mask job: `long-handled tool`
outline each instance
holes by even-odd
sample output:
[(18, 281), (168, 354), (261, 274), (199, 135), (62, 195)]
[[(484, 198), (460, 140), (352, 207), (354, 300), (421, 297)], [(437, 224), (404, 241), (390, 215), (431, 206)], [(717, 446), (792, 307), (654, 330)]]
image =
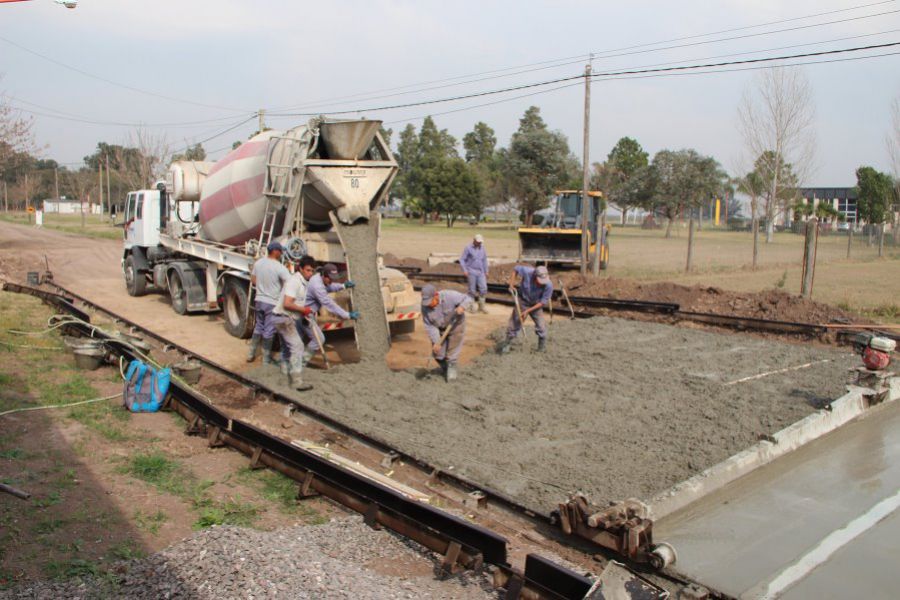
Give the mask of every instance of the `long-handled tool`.
[(520, 328), (522, 333), (523, 339), (527, 337), (525, 326), (525, 322), (523, 316), (519, 299), (518, 293), (515, 287), (511, 287), (510, 290), (513, 297), (516, 311), (520, 324)]
[(324, 341), (321, 336), (317, 324), (314, 322), (310, 322), (310, 328), (316, 341), (323, 359), (324, 365), (326, 370), (330, 369), (330, 364), (328, 359), (326, 353), (324, 346)]
[[(431, 363), (433, 359), (433, 352), (429, 352), (429, 355), (425, 367), (416, 371), (415, 375), (417, 379), (421, 379), (425, 377), (430, 373)], [(454, 316), (439, 339), (436, 345), (443, 346), (450, 332), (457, 322), (457, 317)]]
[(575, 319), (575, 314), (573, 306), (566, 289), (561, 279), (558, 280), (558, 281), (562, 295), (566, 302), (569, 308), (571, 317), (573, 319)]

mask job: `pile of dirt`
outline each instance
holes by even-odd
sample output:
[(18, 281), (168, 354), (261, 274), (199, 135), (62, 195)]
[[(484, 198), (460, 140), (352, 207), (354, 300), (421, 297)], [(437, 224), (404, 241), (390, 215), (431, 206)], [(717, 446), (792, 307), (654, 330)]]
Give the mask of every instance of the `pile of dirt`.
[[(555, 287), (561, 280), (572, 296), (578, 296), (671, 303), (678, 304), (681, 310), (761, 319), (808, 323), (863, 322), (858, 316), (833, 306), (807, 299), (776, 289), (753, 292), (737, 292), (710, 286), (688, 286), (669, 282), (645, 283), (623, 278), (584, 276), (574, 270), (564, 270), (551, 273)], [(461, 275), (460, 265), (453, 263), (444, 263), (428, 267), (425, 262), (414, 259), (398, 259), (389, 255), (385, 257), (385, 265), (416, 266), (422, 268), (422, 273), (440, 275)], [(492, 265), (489, 272), (489, 283), (507, 284), (515, 263)]]
[[(587, 320), (559, 321), (551, 327), (548, 353), (534, 354), (534, 334), (529, 332), (525, 345), (504, 356), (486, 353), (461, 372), (459, 380), (449, 385), (436, 376), (419, 380), (409, 372), (391, 372), (374, 363), (343, 366), (326, 371), (308, 370), (304, 379), (316, 387), (300, 395), (290, 390), (276, 369), (261, 366), (247, 375), (335, 418), (439, 466), (499, 490), (540, 511), (548, 511), (569, 494), (580, 489), (601, 505), (608, 501), (634, 497), (646, 499), (755, 443), (760, 434), (772, 434), (841, 395), (854, 357), (849, 352), (674, 327), (669, 325), (599, 317)], [(805, 363), (815, 363), (808, 368), (731, 385), (725, 384), (749, 376)]]

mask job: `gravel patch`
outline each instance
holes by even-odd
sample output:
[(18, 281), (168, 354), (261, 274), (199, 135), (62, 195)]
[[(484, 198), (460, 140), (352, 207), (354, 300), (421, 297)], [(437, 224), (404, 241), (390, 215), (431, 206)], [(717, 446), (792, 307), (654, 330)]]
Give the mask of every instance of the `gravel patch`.
[(479, 600), (497, 597), (486, 574), (465, 573), (442, 582), (434, 577), (434, 570), (439, 563), (438, 557), (414, 543), (385, 531), (374, 531), (363, 524), (359, 517), (334, 520), (324, 525), (295, 527), (269, 532), (233, 527), (216, 527), (202, 531), (144, 559), (120, 563), (114, 569), (118, 577), (89, 578), (64, 582), (32, 582), (0, 593), (0, 599), (74, 599), (106, 597), (148, 599), (288, 598), (292, 599), (335, 598), (373, 599), (396, 598), (454, 598)]

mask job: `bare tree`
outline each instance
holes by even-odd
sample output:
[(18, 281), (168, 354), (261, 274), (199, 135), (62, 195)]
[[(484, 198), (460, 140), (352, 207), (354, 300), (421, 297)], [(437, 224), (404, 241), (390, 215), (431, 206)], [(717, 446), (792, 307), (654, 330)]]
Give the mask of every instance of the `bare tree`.
[(746, 148), (756, 158), (768, 153), (774, 159), (764, 162), (770, 164), (769, 172), (760, 173), (769, 186), (765, 199), (766, 243), (772, 242), (774, 222), (779, 210), (784, 210), (786, 204), (779, 175), (783, 169), (783, 164), (790, 164), (798, 186), (809, 174), (813, 165), (815, 142), (814, 120), (815, 114), (810, 85), (800, 69), (775, 67), (761, 71), (753, 83), (745, 92), (738, 109), (739, 126)]
[(166, 136), (153, 134), (146, 130), (138, 128), (129, 134), (122, 146), (112, 146), (113, 156), (109, 156), (110, 167), (119, 179), (131, 189), (143, 189), (151, 185), (164, 174), (171, 152)]
[(7, 182), (12, 172), (16, 170), (17, 166), (22, 166), (22, 158), (34, 153), (38, 150), (33, 133), (33, 119), (24, 117), (10, 104), (6, 95), (0, 90), (0, 179)]

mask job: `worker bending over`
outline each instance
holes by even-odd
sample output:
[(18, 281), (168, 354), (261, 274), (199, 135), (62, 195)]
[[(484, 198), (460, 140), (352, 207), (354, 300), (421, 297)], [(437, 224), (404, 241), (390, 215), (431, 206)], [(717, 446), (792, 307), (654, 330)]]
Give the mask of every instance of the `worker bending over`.
[(261, 344), (263, 349), (263, 364), (270, 364), (274, 362), (271, 355), (275, 332), (275, 328), (271, 318), (273, 310), (278, 303), (282, 288), (291, 275), (287, 268), (280, 262), (284, 250), (281, 244), (277, 242), (271, 242), (267, 247), (267, 256), (256, 261), (252, 267), (251, 276), (251, 282), (255, 288), (255, 324), (247, 357), (247, 362), (253, 362)]
[(432, 353), (448, 382), (457, 379), (457, 363), (462, 350), (465, 334), (465, 310), (472, 302), (472, 298), (465, 294), (452, 290), (437, 291), (433, 285), (427, 284), (422, 289), (422, 316), (426, 331), (432, 343)]
[[(478, 310), (482, 313), (487, 313), (485, 305), (487, 288), (488, 262), (483, 237), (480, 233), (474, 236), (473, 242), (466, 246), (459, 260), (463, 272), (468, 282), (468, 294), (478, 302)], [(475, 305), (470, 303), (469, 312), (475, 312)]]
[[(536, 334), (538, 338), (537, 351), (542, 352), (546, 351), (546, 342), (547, 328), (543, 313), (544, 307), (548, 305), (552, 296), (553, 288), (547, 268), (543, 266), (533, 267), (516, 265), (509, 279), (510, 290), (515, 292), (516, 278), (520, 277), (518, 288), (518, 298), (519, 306), (513, 308), (508, 327), (506, 339), (498, 347), (498, 352), (503, 353), (508, 352), (511, 343), (521, 330), (523, 326), (523, 320), (529, 317), (534, 321)], [(522, 320), (518, 318), (520, 308)]]
[(277, 304), (273, 308), (269, 317), (273, 326), (281, 337), (285, 352), (285, 358), (282, 363), (282, 371), (288, 376), (289, 384), (299, 391), (305, 391), (312, 389), (311, 385), (304, 383), (302, 379), (304, 344), (297, 328), (297, 322), (310, 314), (311, 310), (304, 304), (307, 292), (307, 279), (302, 273), (301, 265), (307, 257), (303, 257), (296, 271), (290, 275), (282, 288)]
[(349, 280), (342, 283), (337, 283), (339, 272), (337, 266), (331, 263), (324, 265), (319, 273), (314, 272), (314, 261), (309, 256), (301, 260), (301, 271), (308, 280), (305, 305), (310, 311), (303, 320), (298, 321), (298, 328), (307, 341), (306, 350), (303, 356), (303, 365), (307, 364), (314, 355), (319, 352), (324, 341), (324, 335), (316, 320), (317, 315), (323, 307), (342, 320), (352, 319), (356, 321), (359, 317), (359, 311), (345, 311), (329, 294), (354, 287), (354, 282)]

